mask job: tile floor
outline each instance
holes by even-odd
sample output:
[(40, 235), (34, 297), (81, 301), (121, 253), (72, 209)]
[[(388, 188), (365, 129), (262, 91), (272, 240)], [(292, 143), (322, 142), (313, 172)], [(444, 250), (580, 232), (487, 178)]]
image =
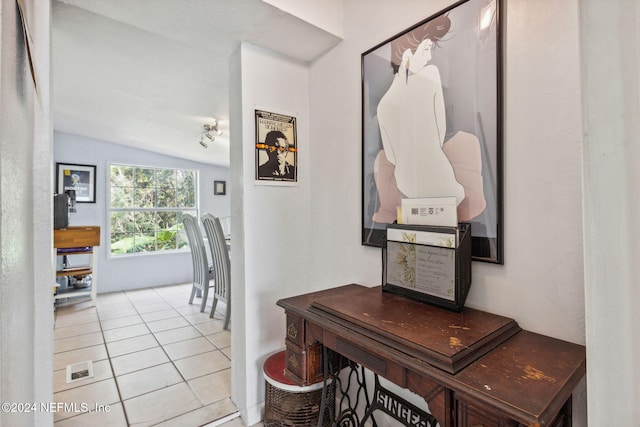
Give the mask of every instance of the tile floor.
[[(66, 405), (54, 414), (55, 427), (82, 426), (210, 426), (238, 427), (243, 425), (240, 418), (234, 418), (238, 410), (230, 399), (230, 331), (223, 331), (223, 316), (217, 311), (213, 320), (208, 317), (209, 306), (203, 314), (199, 312), (200, 299), (195, 300), (193, 305), (188, 304), (191, 284), (173, 286), (100, 294), (95, 307), (88, 302), (78, 302), (57, 307), (55, 318), (54, 345), (54, 402)], [(66, 366), (88, 360), (93, 362), (94, 376), (66, 383)]]

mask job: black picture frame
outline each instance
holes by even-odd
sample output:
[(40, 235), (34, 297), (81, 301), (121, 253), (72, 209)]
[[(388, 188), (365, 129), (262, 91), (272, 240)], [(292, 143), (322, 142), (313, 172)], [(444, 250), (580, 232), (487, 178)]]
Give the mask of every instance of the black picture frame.
[(214, 195), (226, 195), (226, 181), (221, 181), (215, 180), (214, 183)]
[(62, 194), (69, 190), (75, 190), (75, 195), (76, 203), (96, 203), (96, 166), (92, 165), (65, 163), (56, 163), (56, 188), (57, 194)]
[[(361, 55), (362, 87), (362, 245), (384, 247), (386, 226), (397, 219), (396, 209), (402, 198), (442, 197), (457, 195), (459, 222), (471, 222), (472, 260), (503, 264), (502, 103), (502, 18), (503, 0), (462, 0), (373, 47)], [(410, 46), (410, 37), (418, 41)]]

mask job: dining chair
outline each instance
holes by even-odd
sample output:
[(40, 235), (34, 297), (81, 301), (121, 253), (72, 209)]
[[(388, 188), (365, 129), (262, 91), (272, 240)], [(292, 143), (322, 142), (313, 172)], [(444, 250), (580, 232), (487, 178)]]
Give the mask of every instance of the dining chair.
[(231, 310), (230, 305), (231, 284), (230, 275), (230, 259), (224, 233), (219, 219), (211, 214), (206, 213), (201, 216), (213, 260), (214, 269), (214, 298), (210, 317), (212, 317), (219, 299), (226, 304), (226, 308), (224, 326), (225, 331), (229, 329), (230, 315)]
[(225, 237), (225, 239), (230, 239), (231, 235), (231, 233), (230, 216), (223, 216), (225, 217), (220, 216), (218, 218)]
[[(197, 292), (201, 293), (202, 299), (200, 312), (204, 312), (206, 306), (209, 288), (216, 285), (211, 285), (212, 274), (207, 257), (204, 240), (197, 217), (185, 213), (182, 217), (182, 222), (187, 235), (192, 256), (193, 270), (193, 284), (189, 304), (193, 304), (193, 300)], [(215, 304), (211, 311), (210, 317), (212, 317), (215, 309)]]

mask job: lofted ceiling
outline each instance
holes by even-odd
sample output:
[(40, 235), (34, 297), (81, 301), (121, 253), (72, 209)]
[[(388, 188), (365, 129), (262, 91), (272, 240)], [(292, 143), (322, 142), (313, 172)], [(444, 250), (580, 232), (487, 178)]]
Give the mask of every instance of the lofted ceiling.
[[(211, 164), (229, 166), (229, 58), (243, 40), (304, 62), (310, 62), (339, 42), (338, 37), (260, 0), (54, 0), (52, 22), (52, 57), (53, 121), (55, 130)], [(224, 133), (204, 149), (199, 143), (204, 124), (216, 117)]]

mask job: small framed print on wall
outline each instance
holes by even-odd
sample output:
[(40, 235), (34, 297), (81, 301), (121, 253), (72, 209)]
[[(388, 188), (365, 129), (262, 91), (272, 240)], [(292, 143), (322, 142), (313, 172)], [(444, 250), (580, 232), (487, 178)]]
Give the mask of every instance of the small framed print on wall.
[(296, 117), (262, 110), (255, 110), (255, 184), (278, 185), (297, 185), (298, 179), (298, 162), (297, 121)]
[(56, 163), (56, 178), (57, 183), (56, 187), (58, 195), (70, 190), (75, 191), (75, 198), (77, 203), (96, 203), (96, 165), (91, 165)]
[(226, 181), (214, 181), (214, 195), (226, 195)]

